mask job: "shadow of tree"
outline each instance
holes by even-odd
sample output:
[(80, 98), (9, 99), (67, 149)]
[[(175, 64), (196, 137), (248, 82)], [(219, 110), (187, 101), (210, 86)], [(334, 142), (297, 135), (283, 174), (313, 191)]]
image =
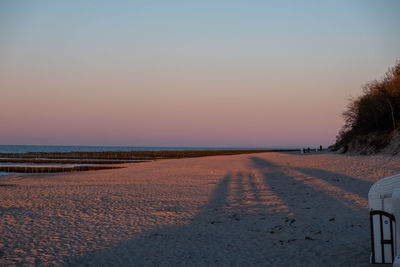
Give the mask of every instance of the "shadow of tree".
[(263, 266), (273, 264), (274, 259), (268, 257), (275, 248), (275, 241), (269, 239), (274, 225), (280, 225), (284, 224), (286, 213), (273, 211), (270, 206), (266, 205), (260, 196), (271, 194), (257, 185), (255, 178), (249, 174), (237, 173), (235, 174), (227, 174), (216, 187), (210, 197), (209, 203), (202, 208), (198, 215), (193, 218), (191, 223), (185, 225), (162, 227), (154, 231), (142, 233), (138, 238), (122, 242), (116, 247), (91, 252), (78, 256), (63, 259), (66, 265), (77, 266), (94, 266), (100, 262), (104, 265), (135, 266), (180, 266), (184, 265), (195, 266), (213, 265), (220, 266), (242, 266), (246, 265)]
[(373, 183), (371, 182), (355, 178), (350, 176), (329, 171), (320, 169), (308, 168), (294, 168), (294, 169), (303, 173), (307, 175), (315, 177), (324, 180), (329, 183), (335, 186), (338, 186), (345, 190), (361, 196), (367, 196), (369, 190)]
[[(312, 175), (317, 179), (330, 179), (336, 174), (310, 169), (290, 169), (280, 166), (260, 157), (251, 157), (250, 160), (256, 170), (226, 174), (210, 195), (210, 200), (188, 224), (162, 227), (158, 229), (141, 233), (134, 239), (124, 241), (111, 248), (88, 252), (72, 257), (65, 257), (63, 261), (68, 266), (96, 266), (100, 263), (105, 266), (263, 266), (334, 266), (346, 264), (351, 260), (359, 266), (369, 265), (369, 239), (367, 210), (356, 205), (351, 206), (340, 201), (340, 195), (329, 194), (314, 187), (312, 183), (305, 183), (300, 173)], [(339, 176), (346, 180), (352, 177)], [(354, 180), (354, 186), (360, 180)], [(360, 182), (359, 186), (367, 186)]]
[[(305, 238), (309, 237), (313, 242), (309, 242), (299, 249), (305, 253), (319, 257), (322, 262), (332, 257), (341, 258), (341, 254), (346, 254), (349, 258), (354, 257), (359, 259), (359, 265), (368, 264), (369, 260), (370, 248), (368, 210), (352, 201), (344, 202), (343, 197), (337, 189), (338, 186), (355, 194), (366, 195), (371, 184), (356, 178), (323, 170), (302, 168), (292, 168), (277, 165), (265, 159), (257, 157), (251, 157), (253, 164), (263, 175), (265, 184), (271, 188), (283, 199), (296, 220), (298, 232), (304, 233)], [(321, 181), (328, 181), (322, 188)], [(341, 179), (345, 183), (340, 183)], [(347, 238), (351, 236), (351, 241)], [(331, 179), (340, 179), (338, 181)]]

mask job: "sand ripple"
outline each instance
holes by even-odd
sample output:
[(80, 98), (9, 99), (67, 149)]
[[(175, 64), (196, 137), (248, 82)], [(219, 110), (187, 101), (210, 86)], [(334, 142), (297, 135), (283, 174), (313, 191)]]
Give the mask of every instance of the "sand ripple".
[(286, 153), (264, 153), (258, 154), (171, 160), (131, 164), (124, 169), (62, 174), (23, 175), (0, 177), (0, 184), (14, 184), (0, 187), (0, 265), (129, 265), (136, 266), (173, 265), (264, 266), (268, 265), (279, 266), (364, 266), (368, 265), (370, 249), (367, 195), (370, 185), (380, 178), (400, 172), (400, 158), (382, 155), (365, 157), (334, 154), (316, 154), (302, 155)]

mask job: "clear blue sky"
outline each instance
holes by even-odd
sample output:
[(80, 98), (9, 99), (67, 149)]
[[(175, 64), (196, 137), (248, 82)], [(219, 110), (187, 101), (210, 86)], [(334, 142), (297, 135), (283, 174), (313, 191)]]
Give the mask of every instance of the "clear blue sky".
[(121, 145), (154, 146), (279, 146), (332, 144), (343, 122), (340, 116), (346, 105), (348, 97), (359, 94), (361, 85), (380, 76), (400, 58), (400, 1), (359, 1), (98, 1), (0, 1), (0, 144)]

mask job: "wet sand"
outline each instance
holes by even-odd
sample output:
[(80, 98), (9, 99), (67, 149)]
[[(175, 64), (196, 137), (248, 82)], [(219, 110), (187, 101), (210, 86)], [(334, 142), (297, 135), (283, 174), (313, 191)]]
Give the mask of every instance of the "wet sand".
[(164, 160), (130, 164), (125, 164), (126, 168), (109, 170), (54, 174), (29, 174), (0, 177), (0, 265), (46, 265), (97, 266), (101, 265), (140, 266), (323, 266), (369, 266), (370, 240), (367, 194), (372, 183), (386, 176), (400, 173), (400, 158), (386, 155), (368, 156), (351, 156), (327, 153), (305, 154), (271, 152), (267, 153)]

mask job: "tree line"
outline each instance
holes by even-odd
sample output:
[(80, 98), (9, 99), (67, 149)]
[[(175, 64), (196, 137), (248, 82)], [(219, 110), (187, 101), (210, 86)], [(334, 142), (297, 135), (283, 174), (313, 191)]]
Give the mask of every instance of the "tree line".
[(334, 150), (342, 148), (346, 151), (349, 144), (361, 137), (372, 133), (379, 134), (388, 134), (398, 129), (400, 125), (400, 61), (398, 61), (394, 67), (389, 68), (383, 78), (379, 80), (375, 80), (366, 84), (362, 88), (362, 93), (359, 97), (350, 99), (346, 109), (342, 114), (345, 121), (344, 125), (337, 136), (335, 145), (332, 146)]

